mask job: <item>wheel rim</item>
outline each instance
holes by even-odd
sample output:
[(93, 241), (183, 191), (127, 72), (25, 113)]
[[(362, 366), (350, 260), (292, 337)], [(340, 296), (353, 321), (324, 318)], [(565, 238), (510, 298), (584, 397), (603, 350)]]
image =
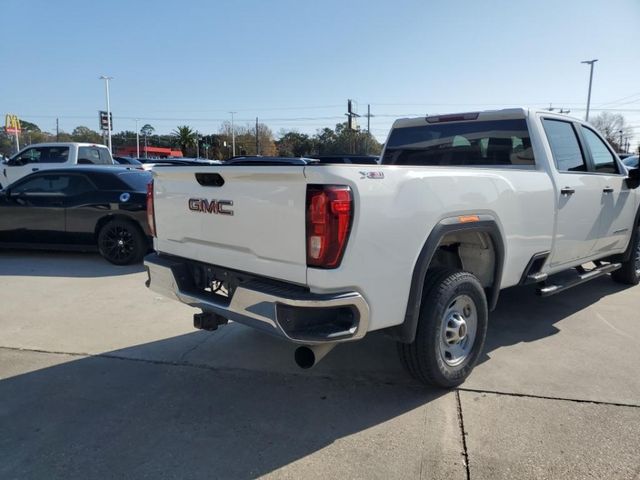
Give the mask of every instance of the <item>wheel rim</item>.
[(468, 357), (473, 347), (477, 330), (478, 318), (478, 311), (474, 301), (469, 295), (459, 295), (453, 299), (445, 311), (442, 319), (440, 339), (440, 354), (443, 361), (450, 366), (457, 366), (463, 363)]
[(115, 261), (126, 261), (132, 254), (135, 248), (135, 242), (134, 237), (128, 229), (121, 226), (110, 226), (105, 233), (102, 240), (102, 250), (107, 257)]

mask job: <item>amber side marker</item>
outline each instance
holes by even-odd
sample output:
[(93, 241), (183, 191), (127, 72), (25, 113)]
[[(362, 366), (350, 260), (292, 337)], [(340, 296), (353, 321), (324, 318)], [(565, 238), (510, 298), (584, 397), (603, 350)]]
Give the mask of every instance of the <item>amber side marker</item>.
[(460, 223), (465, 223), (476, 222), (480, 221), (480, 219), (478, 215), (465, 215), (463, 216), (459, 216), (458, 219)]

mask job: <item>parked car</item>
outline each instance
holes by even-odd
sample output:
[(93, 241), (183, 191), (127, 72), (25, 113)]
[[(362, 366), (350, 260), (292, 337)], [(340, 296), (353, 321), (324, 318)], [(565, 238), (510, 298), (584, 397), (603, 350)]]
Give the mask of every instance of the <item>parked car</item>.
[(121, 265), (139, 262), (151, 246), (146, 214), (146, 203), (147, 187), (151, 180), (151, 173), (123, 167), (88, 167), (78, 166), (72, 168), (50, 169), (33, 173), (24, 177), (0, 191), (0, 246), (7, 248), (37, 248), (90, 251), (98, 250), (103, 257), (112, 263)]
[(0, 176), (0, 188), (10, 184), (33, 172), (54, 168), (61, 168), (78, 165), (115, 165), (109, 150), (106, 146), (86, 143), (57, 142), (51, 143), (32, 144), (23, 149), (9, 159), (6, 163), (1, 166), (2, 172)]
[(156, 253), (146, 256), (149, 289), (202, 310), (194, 315), (194, 326), (211, 330), (232, 319), (299, 344), (294, 360), (304, 369), (313, 366), (338, 343), (357, 340), (379, 329), (398, 342), (399, 357), (410, 374), (422, 382), (450, 388), (463, 382), (480, 358), (487, 332), (489, 312), (495, 308), (501, 290), (516, 285), (534, 284), (540, 296), (551, 296), (583, 282), (609, 274), (614, 281), (635, 286), (640, 280), (640, 169), (627, 171), (611, 147), (591, 125), (580, 120), (546, 111), (510, 109), (396, 120), (386, 142), (381, 165), (329, 165), (297, 159), (156, 170), (151, 188), (150, 207)]
[(639, 168), (639, 162), (640, 156), (638, 155), (627, 156), (623, 161), (624, 165), (628, 168)]
[(113, 159), (119, 163), (126, 164), (147, 170), (151, 170), (154, 166), (171, 166), (200, 165), (216, 165), (221, 163), (217, 160), (198, 159), (181, 157), (179, 158), (170, 157), (166, 158), (147, 158), (141, 157), (137, 158), (129, 157), (122, 157), (118, 156)]
[(144, 163), (135, 158), (131, 157), (114, 156), (113, 158), (115, 163), (119, 164), (120, 165), (128, 165), (136, 168), (140, 167), (141, 168), (143, 164)]

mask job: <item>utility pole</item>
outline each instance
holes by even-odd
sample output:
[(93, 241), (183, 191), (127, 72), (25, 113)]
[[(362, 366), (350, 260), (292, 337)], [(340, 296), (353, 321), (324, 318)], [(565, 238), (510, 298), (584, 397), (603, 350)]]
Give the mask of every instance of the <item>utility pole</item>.
[(256, 137), (256, 155), (260, 155), (260, 151), (259, 134), (258, 117), (256, 117), (255, 133)]
[(587, 104), (586, 110), (585, 121), (588, 121), (589, 119), (590, 104), (591, 96), (592, 83), (593, 75), (594, 63), (598, 61), (598, 59), (592, 59), (594, 60), (582, 61), (581, 63), (590, 65), (590, 73), (588, 93)]
[(136, 157), (137, 159), (140, 158), (140, 147), (139, 136), (138, 119), (135, 120), (136, 124)]
[(199, 135), (197, 129), (195, 133), (196, 141), (196, 152), (197, 150), (196, 158), (199, 158)]
[(623, 150), (623, 130), (619, 130), (620, 137), (619, 148), (619, 152), (622, 152)]
[(228, 113), (232, 114), (231, 115), (231, 120), (232, 140), (232, 156), (235, 156), (235, 138), (234, 119), (234, 114), (238, 112), (233, 111)]
[(59, 142), (59, 118), (56, 118), (56, 142)]

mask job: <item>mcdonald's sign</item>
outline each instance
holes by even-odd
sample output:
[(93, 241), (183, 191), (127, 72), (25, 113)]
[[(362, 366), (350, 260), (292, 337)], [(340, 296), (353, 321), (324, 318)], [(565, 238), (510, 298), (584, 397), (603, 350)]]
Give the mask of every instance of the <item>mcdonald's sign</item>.
[(19, 118), (15, 115), (11, 114), (5, 114), (5, 131), (8, 133), (12, 133), (16, 134), (20, 133), (21, 129), (20, 122)]

